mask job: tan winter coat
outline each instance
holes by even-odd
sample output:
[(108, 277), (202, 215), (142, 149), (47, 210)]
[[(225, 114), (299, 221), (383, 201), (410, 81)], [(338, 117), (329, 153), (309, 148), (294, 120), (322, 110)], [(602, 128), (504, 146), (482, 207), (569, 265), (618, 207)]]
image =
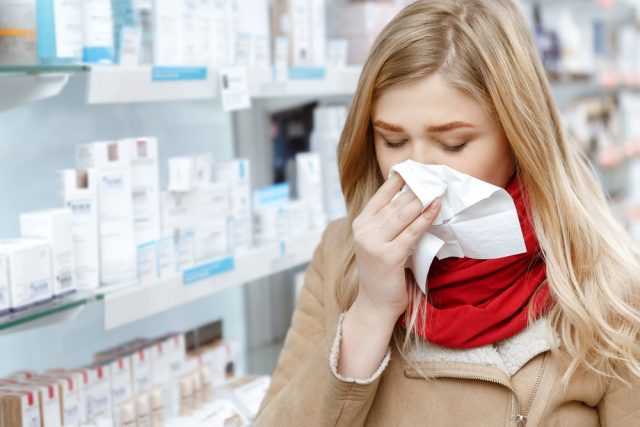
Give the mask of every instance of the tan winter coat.
[(353, 380), (339, 377), (336, 371), (342, 314), (333, 293), (338, 280), (340, 255), (350, 225), (343, 219), (330, 224), (314, 254), (287, 337), (268, 391), (255, 422), (256, 426), (435, 426), (555, 426), (588, 427), (595, 426), (640, 427), (640, 381), (633, 381), (631, 387), (612, 381), (599, 385), (594, 375), (582, 371), (564, 391), (559, 379), (565, 368), (552, 357), (544, 338), (544, 319), (504, 342), (469, 351), (447, 350), (425, 342), (422, 348), (412, 357), (433, 380), (424, 380), (403, 360), (393, 342), (377, 373), (367, 380)]

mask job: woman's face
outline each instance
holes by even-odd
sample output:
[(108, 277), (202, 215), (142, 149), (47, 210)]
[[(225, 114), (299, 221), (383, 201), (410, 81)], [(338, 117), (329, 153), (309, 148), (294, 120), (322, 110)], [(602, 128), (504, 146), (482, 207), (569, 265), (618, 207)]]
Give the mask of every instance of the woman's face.
[(486, 113), (478, 102), (463, 92), (450, 86), (438, 72), (420, 80), (384, 91), (373, 104), (372, 115), (376, 155), (381, 173), (387, 179), (391, 165), (410, 159), (425, 164), (445, 165), (463, 173), (504, 188), (513, 174), (515, 165), (510, 147), (501, 125)]

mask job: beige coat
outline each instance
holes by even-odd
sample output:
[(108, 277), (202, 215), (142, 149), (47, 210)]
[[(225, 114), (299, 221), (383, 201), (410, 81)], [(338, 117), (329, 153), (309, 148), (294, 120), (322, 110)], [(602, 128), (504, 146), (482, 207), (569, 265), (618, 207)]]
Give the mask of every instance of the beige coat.
[[(328, 227), (307, 271), (305, 284), (269, 389), (256, 420), (256, 426), (456, 426), (563, 426), (588, 427), (595, 426), (640, 427), (640, 381), (635, 381), (630, 388), (614, 381), (600, 385), (592, 374), (581, 372), (564, 392), (559, 380), (564, 367), (543, 347), (527, 344), (532, 340), (520, 339), (530, 353), (519, 367), (505, 368), (482, 358), (465, 358), (467, 354), (454, 351), (436, 351), (426, 343), (420, 367), (435, 379), (424, 380), (402, 359), (392, 340), (390, 361), (386, 356), (377, 374), (367, 381), (340, 380), (335, 369), (335, 354), (339, 347), (337, 334), (341, 311), (334, 296), (340, 256), (349, 223), (340, 219)], [(519, 414), (527, 419), (525, 424), (516, 422)], [(513, 354), (513, 348), (505, 353), (508, 363)], [(500, 352), (490, 349), (495, 355)]]

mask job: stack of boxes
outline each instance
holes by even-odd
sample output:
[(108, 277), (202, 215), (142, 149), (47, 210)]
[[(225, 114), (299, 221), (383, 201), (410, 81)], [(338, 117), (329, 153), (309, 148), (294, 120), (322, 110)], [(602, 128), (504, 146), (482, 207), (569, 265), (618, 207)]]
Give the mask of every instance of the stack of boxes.
[[(218, 321), (182, 334), (172, 334), (152, 340), (136, 340), (98, 354), (91, 365), (75, 369), (55, 369), (40, 373), (27, 371), (16, 373), (0, 381), (0, 426), (36, 426), (51, 427), (93, 425), (144, 425), (156, 427), (178, 425), (223, 425), (224, 419), (239, 419), (244, 426), (253, 417), (269, 383), (268, 377), (244, 377), (241, 385), (235, 378), (235, 368), (240, 360), (236, 341), (223, 341), (220, 337), (222, 323)], [(222, 419), (220, 424), (210, 421)]]

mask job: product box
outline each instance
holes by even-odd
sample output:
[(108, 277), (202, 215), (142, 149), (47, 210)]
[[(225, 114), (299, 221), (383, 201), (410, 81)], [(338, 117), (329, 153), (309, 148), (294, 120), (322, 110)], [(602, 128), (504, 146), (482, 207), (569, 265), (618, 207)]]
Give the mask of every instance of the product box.
[(267, 68), (271, 65), (269, 20), (269, 4), (268, 0), (245, 0), (237, 2), (237, 25), (235, 34), (236, 36), (236, 66), (246, 66), (260, 68)]
[(59, 198), (62, 206), (71, 211), (71, 234), (74, 252), (74, 278), (78, 289), (94, 289), (98, 287), (100, 282), (99, 263), (98, 217), (97, 190), (97, 174), (95, 168), (86, 170), (64, 170), (58, 171), (58, 178)]
[(35, 392), (9, 386), (0, 387), (0, 425), (5, 426), (30, 427), (38, 427), (42, 425), (41, 423), (39, 405), (39, 394)]
[(130, 158), (127, 150), (122, 150), (116, 142), (98, 142), (76, 146), (76, 159), (79, 167), (96, 169), (98, 186), (98, 200), (100, 248), (100, 262), (101, 284), (106, 285), (129, 283), (135, 282), (137, 278), (137, 255), (134, 231), (134, 215), (133, 211)]
[(76, 290), (74, 271), (74, 254), (72, 234), (72, 216), (71, 211), (64, 209), (51, 209), (20, 214), (21, 234), (23, 238), (34, 238), (46, 240), (50, 244), (53, 280), (53, 292), (54, 296), (62, 295)]
[(254, 191), (254, 227), (256, 244), (260, 245), (288, 238), (289, 234), (289, 219), (286, 207), (290, 200), (290, 188), (288, 183), (280, 183), (258, 189)]
[(308, 207), (310, 224), (311, 228), (316, 229), (325, 229), (327, 222), (324, 201), (324, 193), (322, 179), (322, 173), (320, 157), (317, 153), (300, 153), (296, 155), (296, 186), (298, 199), (305, 201)]
[(51, 257), (49, 245), (46, 241), (33, 239), (17, 239), (13, 240), (0, 240), (0, 258), (3, 258), (8, 268), (9, 293), (10, 309), (15, 310), (24, 308), (30, 305), (45, 301), (53, 297), (53, 289), (51, 269)]
[(18, 66), (25, 65), (37, 65), (38, 61), (36, 42), (36, 5), (34, 0), (13, 0), (0, 2), (0, 65)]
[(111, 373), (111, 391), (113, 418), (117, 426), (120, 425), (120, 413), (119, 409), (121, 404), (134, 396), (133, 391), (132, 374), (131, 357), (119, 357), (109, 364)]
[(110, 416), (112, 411), (112, 392), (110, 383), (111, 371), (110, 364), (86, 367), (88, 374), (90, 383), (88, 396), (89, 402), (88, 409), (89, 407), (88, 418), (91, 419), (101, 416)]
[(193, 156), (193, 160), (195, 173), (195, 178), (196, 186), (198, 186), (211, 183), (213, 179), (213, 173), (214, 161), (212, 153), (204, 153), (197, 155)]
[(233, 401), (248, 418), (252, 420), (255, 419), (261, 403), (265, 396), (271, 381), (270, 376), (247, 376), (237, 378), (222, 387), (215, 390), (216, 395), (228, 398)]
[(82, 14), (84, 20), (83, 24), (83, 62), (93, 64), (103, 63), (110, 64), (114, 62), (114, 52), (113, 17), (111, 0), (82, 0), (83, 9)]
[(230, 24), (227, 19), (227, 14), (226, 10), (227, 0), (211, 0), (211, 12), (209, 15), (209, 42), (210, 46), (209, 55), (209, 60), (208, 64), (210, 68), (221, 68), (233, 64), (228, 60), (232, 57), (229, 51), (229, 30)]
[(230, 244), (231, 251), (241, 252), (251, 248), (253, 241), (251, 206), (251, 186), (249, 165), (249, 161), (245, 159), (238, 159), (233, 161), (218, 163), (215, 168), (215, 180), (218, 182), (224, 182), (229, 185), (230, 197), (230, 214), (229, 218)]
[(130, 160), (131, 172), (131, 181), (133, 204), (135, 236), (138, 245), (149, 243), (158, 240), (160, 233), (160, 202), (159, 179), (158, 147), (157, 139), (150, 137), (140, 137), (142, 138), (128, 139), (118, 141), (119, 150), (127, 152), (127, 156)]
[(170, 66), (181, 65), (183, 36), (182, 35), (182, 14), (183, 2), (172, 0), (155, 0), (153, 7), (153, 20), (154, 24), (153, 33), (153, 53), (154, 65), (161, 66)]
[(8, 258), (0, 255), (0, 314), (6, 313), (10, 308), (10, 290)]
[(44, 375), (67, 379), (72, 378), (74, 387), (77, 391), (80, 424), (89, 422), (89, 415), (91, 412), (91, 402), (90, 398), (92, 385), (90, 381), (89, 372), (87, 369), (75, 369), (71, 370), (61, 369), (53, 369), (45, 372)]
[(42, 424), (42, 427), (61, 427), (62, 413), (60, 396), (60, 392), (56, 381), (35, 379), (24, 381), (23, 380), (22, 385), (28, 387), (38, 393), (40, 397), (40, 416)]
[[(117, 62), (122, 65), (131, 65), (136, 66), (141, 64), (148, 65), (152, 63), (153, 34), (153, 0), (112, 0), (114, 24), (115, 28), (116, 52)], [(127, 38), (131, 31), (136, 31), (139, 35), (139, 43), (135, 50), (137, 50), (134, 61), (130, 64), (127, 63)]]
[(176, 258), (176, 252), (173, 235), (160, 238), (156, 244), (157, 256), (157, 278), (162, 279), (175, 276), (178, 270)]
[(176, 268), (178, 272), (192, 267), (195, 262), (195, 244), (194, 223), (196, 216), (192, 209), (194, 205), (193, 198), (193, 192), (182, 193), (176, 192), (164, 192), (161, 198), (162, 220), (162, 233), (166, 236), (172, 236), (175, 252)]
[(80, 425), (80, 407), (79, 388), (81, 384), (81, 379), (74, 375), (55, 374), (51, 373), (50, 375), (36, 375), (32, 378), (38, 381), (42, 380), (47, 381), (52, 381), (57, 385), (60, 397), (60, 403), (63, 426), (76, 426)]
[(37, 36), (37, 44), (39, 63), (50, 65), (79, 63), (82, 59), (83, 45), (83, 11), (82, 0), (68, 0), (64, 1), (46, 0), (36, 0)]
[(196, 161), (194, 157), (174, 157), (168, 159), (169, 175), (169, 179), (168, 190), (171, 192), (188, 192), (194, 190), (197, 186), (198, 181), (197, 174)]

